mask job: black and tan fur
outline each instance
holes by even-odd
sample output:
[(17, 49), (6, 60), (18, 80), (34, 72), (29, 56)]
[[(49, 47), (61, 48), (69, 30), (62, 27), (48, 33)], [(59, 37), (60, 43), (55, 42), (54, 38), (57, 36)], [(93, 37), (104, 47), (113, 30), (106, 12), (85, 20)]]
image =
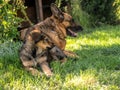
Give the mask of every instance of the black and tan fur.
[[(35, 67), (38, 65), (40, 65), (43, 71), (47, 76), (51, 76), (52, 74), (52, 72), (48, 64), (50, 60), (54, 59), (63, 61), (62, 60), (66, 59), (66, 55), (68, 55), (66, 51), (65, 50), (66, 42), (65, 38), (67, 37), (67, 30), (69, 31), (71, 27), (73, 27), (71, 28), (77, 27), (73, 21), (72, 17), (68, 14), (61, 11), (55, 4), (51, 4), (51, 6), (52, 16), (37, 24), (31, 27), (27, 28), (22, 31), (21, 37), (24, 43), (23, 44), (20, 51), (20, 59), (22, 62), (22, 63), (26, 70), (30, 71), (33, 74), (39, 73), (39, 72)], [(72, 31), (73, 32), (73, 36), (76, 36), (76, 34)]]

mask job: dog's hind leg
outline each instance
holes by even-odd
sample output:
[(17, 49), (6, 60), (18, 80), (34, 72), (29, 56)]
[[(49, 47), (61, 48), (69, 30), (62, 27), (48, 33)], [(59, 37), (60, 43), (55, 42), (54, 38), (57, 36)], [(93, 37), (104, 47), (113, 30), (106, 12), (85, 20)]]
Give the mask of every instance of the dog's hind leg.
[(34, 42), (31, 41), (33, 40), (26, 40), (26, 41), (23, 45), (21, 49), (19, 54), (21, 62), (22, 62), (23, 66), (25, 69), (26, 70), (32, 74), (33, 75), (39, 75), (42, 73), (40, 72), (35, 68), (37, 64), (37, 61), (36, 63), (35, 59), (32, 54), (34, 47)]
[(37, 63), (36, 62), (34, 59), (33, 55), (32, 57), (33, 47), (34, 43), (31, 41), (26, 41), (22, 46), (22, 47), (19, 54), (20, 55), (20, 59), (22, 62), (23, 66), (28, 67), (32, 66), (36, 66)]

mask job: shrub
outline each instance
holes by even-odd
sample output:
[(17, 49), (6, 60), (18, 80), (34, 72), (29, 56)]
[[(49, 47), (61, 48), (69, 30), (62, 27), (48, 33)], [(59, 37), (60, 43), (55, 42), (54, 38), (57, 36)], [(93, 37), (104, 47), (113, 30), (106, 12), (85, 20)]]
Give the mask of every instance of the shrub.
[(98, 25), (102, 23), (111, 24), (115, 24), (118, 20), (120, 16), (120, 9), (117, 8), (120, 8), (120, 0), (82, 0), (81, 4), (83, 11), (85, 11), (90, 15), (92, 16), (91, 19), (94, 24), (95, 22), (95, 25)]
[(17, 26), (18, 28), (18, 22), (19, 24), (22, 20), (22, 19), (17, 17), (17, 10), (21, 8), (20, 7), (18, 4), (18, 7), (16, 3), (18, 3), (17, 1), (19, 1), (19, 0), (16, 1), (16, 2), (14, 2), (10, 3), (9, 0), (4, 0), (6, 1), (1, 0), (3, 1), (0, 1), (0, 38), (2, 38), (2, 40), (7, 39), (11, 39), (12, 41), (12, 39), (17, 37), (18, 35)]
[(84, 28), (87, 27), (91, 27), (92, 23), (90, 21), (90, 15), (84, 11), (82, 9), (80, 4), (82, 0), (71, 0), (71, 5), (72, 9), (71, 13), (74, 19), (81, 24)]

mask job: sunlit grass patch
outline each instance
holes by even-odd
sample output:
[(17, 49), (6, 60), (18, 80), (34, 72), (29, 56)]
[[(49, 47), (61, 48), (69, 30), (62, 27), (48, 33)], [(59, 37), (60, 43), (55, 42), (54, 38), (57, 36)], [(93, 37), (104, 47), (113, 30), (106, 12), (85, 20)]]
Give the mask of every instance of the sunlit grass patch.
[(97, 85), (98, 83), (97, 76), (96, 78), (94, 70), (85, 70), (87, 71), (82, 72), (84, 71), (80, 71), (80, 74), (71, 76), (72, 77), (66, 77), (66, 82), (65, 80), (64, 86), (68, 88), (71, 87), (76, 87), (81, 89), (86, 87), (87, 88), (91, 87), (92, 85), (92, 87)]
[[(76, 39), (72, 38), (68, 38), (67, 40), (67, 44), (68, 43), (66, 48), (69, 49), (69, 48), (71, 49), (75, 49), (73, 50), (77, 49), (81, 49), (82, 48), (81, 46), (89, 45), (94, 46), (102, 46), (100, 47), (109, 46), (115, 44), (119, 44), (120, 46), (120, 26), (118, 27), (114, 27), (114, 28), (110, 26), (106, 27), (108, 28), (105, 27), (101, 28), (102, 27), (98, 28), (94, 29), (96, 30), (89, 29), (87, 32), (86, 30), (86, 34), (85, 32), (81, 32), (77, 38)], [(90, 32), (88, 33), (87, 33), (88, 31)]]

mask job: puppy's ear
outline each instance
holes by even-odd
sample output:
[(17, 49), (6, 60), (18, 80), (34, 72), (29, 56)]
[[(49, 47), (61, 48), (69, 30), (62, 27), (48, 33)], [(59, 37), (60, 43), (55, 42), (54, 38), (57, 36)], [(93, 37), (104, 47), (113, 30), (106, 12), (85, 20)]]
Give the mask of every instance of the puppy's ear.
[(62, 11), (53, 3), (51, 5), (51, 9), (53, 16), (59, 20), (60, 20), (61, 23), (64, 19), (64, 17)]

